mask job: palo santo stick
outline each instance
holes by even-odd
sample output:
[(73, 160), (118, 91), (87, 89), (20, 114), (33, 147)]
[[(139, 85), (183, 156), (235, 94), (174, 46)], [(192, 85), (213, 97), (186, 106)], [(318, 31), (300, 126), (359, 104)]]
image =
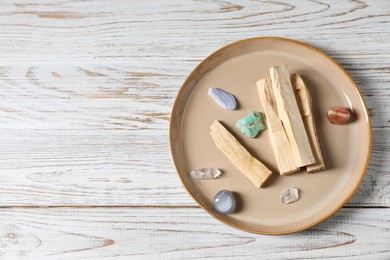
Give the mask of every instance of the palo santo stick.
[(258, 80), (257, 84), (260, 100), (262, 104), (266, 117), (268, 130), (270, 131), (269, 134), (278, 166), (279, 171), (280, 175), (285, 175), (293, 173), (299, 171), (300, 168), (296, 166), (296, 163), (292, 154), (292, 149), (288, 138), (282, 123), (279, 117), (278, 117), (276, 105), (271, 85), (271, 81), (269, 78)]
[(210, 128), (210, 133), (216, 145), (229, 160), (259, 189), (272, 173), (270, 170), (259, 161), (251, 155), (219, 121), (214, 121)]
[(315, 163), (315, 160), (303, 122), (295, 97), (290, 80), (290, 75), (286, 65), (280, 65), (282, 66), (270, 67), (270, 74), (272, 83), (272, 87), (275, 98), (279, 118), (281, 119), (291, 145), (293, 154), (297, 167), (307, 166)]
[(302, 78), (297, 74), (291, 74), (291, 81), (296, 97), (298, 105), (306, 130), (316, 162), (315, 164), (306, 167), (306, 171), (309, 173), (313, 173), (318, 172), (325, 169), (324, 159), (322, 155), (317, 133), (315, 123), (314, 117), (312, 111), (312, 98), (310, 93)]

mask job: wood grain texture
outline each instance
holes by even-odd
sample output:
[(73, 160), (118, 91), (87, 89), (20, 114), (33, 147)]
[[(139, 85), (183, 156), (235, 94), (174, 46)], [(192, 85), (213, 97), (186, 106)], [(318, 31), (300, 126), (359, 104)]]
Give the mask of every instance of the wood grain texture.
[(285, 130), (292, 148), (293, 155), (297, 166), (301, 167), (314, 164), (315, 160), (305, 128), (298, 106), (290, 79), (290, 74), (287, 65), (281, 65), (281, 66), (270, 67), (270, 76), (272, 83), (271, 83), (277, 109), (276, 110)]
[(252, 156), (238, 140), (216, 119), (210, 127), (210, 134), (215, 143), (216, 146), (229, 160), (245, 177), (252, 182), (256, 188), (260, 188), (264, 183), (271, 175), (272, 171), (267, 168), (263, 163), (256, 158)]
[(312, 98), (311, 94), (305, 83), (299, 74), (291, 74), (291, 81), (294, 91), (295, 95), (302, 117), (310, 142), (310, 143), (316, 162), (315, 164), (307, 166), (305, 170), (309, 173), (315, 173), (325, 169), (325, 165), (318, 136), (317, 131), (315, 120), (313, 113)]
[(279, 174), (283, 175), (287, 175), (298, 171), (300, 168), (296, 165), (292, 151), (292, 147), (290, 144), (287, 134), (279, 117), (277, 111), (274, 93), (272, 89), (272, 84), (270, 78), (265, 78), (257, 81), (257, 85), (260, 101), (266, 116), (268, 132), (268, 135), (271, 141), (272, 146), (276, 161), (278, 166)]
[(174, 209), (148, 208), (107, 208), (103, 210), (99, 208), (77, 208), (21, 209), (0, 209), (0, 255), (2, 259), (20, 257), (26, 257), (30, 259), (135, 259), (294, 259), (318, 259), (322, 258), (345, 259), (386, 259), (390, 252), (388, 235), (389, 231), (388, 221), (390, 216), (388, 209), (344, 209), (327, 221), (309, 230), (300, 233), (283, 236), (266, 236), (256, 235), (236, 230), (221, 224), (198, 208), (178, 208)]
[[(169, 4), (163, 4), (157, 0), (129, 2), (125, 0), (109, 2), (103, 0), (85, 1), (72, 0), (42, 1), (23, 0), (18, 2), (4, 1), (0, 4), (0, 42), (1, 46), (0, 55), (6, 61), (22, 60), (76, 60), (114, 59), (131, 60), (135, 58), (149, 59), (162, 58), (202, 58), (216, 49), (235, 40), (263, 35), (290, 36), (317, 46), (331, 54), (358, 55), (376, 54), (382, 58), (389, 55), (386, 45), (389, 29), (388, 23), (390, 5), (388, 1), (339, 1), (335, 0), (325, 1), (300, 0), (286, 1), (222, 1), (186, 0)], [(339, 39), (346, 43), (355, 42), (359, 44), (336, 44)]]
[[(144, 1), (17, 0), (0, 1), (0, 194), (0, 207), (28, 206), (24, 208), (0, 208), (0, 259), (86, 259), (90, 258), (129, 259), (247, 258), (288, 259), (387, 259), (389, 254), (390, 160), (390, 92), (388, 87), (390, 80), (390, 1), (341, 0), (228, 1), (187, 0), (171, 2), (154, 0)], [(271, 35), (293, 38), (318, 47), (344, 67), (358, 85), (370, 110), (373, 135), (372, 155), (366, 175), (356, 194), (341, 211), (324, 223), (302, 233), (280, 237), (258, 236), (234, 230), (221, 224), (196, 207), (179, 182), (171, 161), (168, 138), (170, 111), (179, 87), (190, 72), (203, 58), (224, 45), (241, 39)], [(82, 208), (36, 208), (36, 206), (77, 206)]]

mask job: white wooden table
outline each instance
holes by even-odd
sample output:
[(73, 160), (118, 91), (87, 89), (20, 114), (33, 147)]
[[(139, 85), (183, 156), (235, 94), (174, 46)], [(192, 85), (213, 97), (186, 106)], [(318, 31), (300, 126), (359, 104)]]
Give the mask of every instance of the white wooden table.
[[(320, 257), (338, 259), (390, 259), (390, 114), (390, 66), (390, 1), (322, 1), (199, 1), (193, 0), (171, 1), (145, 0), (120, 1), (46, 0), (0, 1), (0, 259), (26, 258), (31, 259), (207, 259), (316, 259)], [(321, 224), (301, 233), (284, 236), (262, 236), (238, 231), (222, 224), (208, 215), (193, 202), (182, 187), (171, 161), (168, 132), (171, 106), (184, 79), (201, 60), (220, 47), (236, 40), (259, 36), (283, 36), (306, 42), (322, 50), (343, 66), (356, 82), (363, 94), (371, 114), (373, 135), (372, 157), (364, 180), (355, 196), (335, 215)]]

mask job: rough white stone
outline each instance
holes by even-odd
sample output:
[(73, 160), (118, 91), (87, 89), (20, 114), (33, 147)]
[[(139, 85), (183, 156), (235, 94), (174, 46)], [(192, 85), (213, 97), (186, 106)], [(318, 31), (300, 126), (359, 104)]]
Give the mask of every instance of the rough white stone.
[(284, 204), (288, 204), (296, 201), (299, 200), (300, 196), (299, 195), (299, 189), (295, 188), (288, 188), (284, 190), (280, 193), (281, 200)]

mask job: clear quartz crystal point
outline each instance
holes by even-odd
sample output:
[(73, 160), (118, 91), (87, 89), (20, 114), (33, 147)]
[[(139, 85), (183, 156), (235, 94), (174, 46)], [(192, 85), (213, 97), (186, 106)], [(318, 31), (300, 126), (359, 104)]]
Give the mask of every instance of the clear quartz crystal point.
[(197, 170), (193, 170), (190, 172), (190, 176), (194, 179), (215, 179), (221, 176), (222, 174), (221, 170), (220, 170), (217, 168), (201, 168)]

